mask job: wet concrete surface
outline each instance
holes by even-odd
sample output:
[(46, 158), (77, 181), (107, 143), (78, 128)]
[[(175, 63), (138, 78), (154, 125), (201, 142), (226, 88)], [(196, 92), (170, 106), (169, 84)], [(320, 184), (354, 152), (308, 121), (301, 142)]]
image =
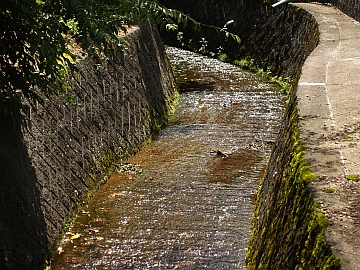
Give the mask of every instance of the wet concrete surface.
[(52, 261), (52, 269), (245, 269), (245, 260), (246, 248), (249, 238), (253, 208), (251, 201), (254, 197), (279, 129), (285, 107), (285, 98), (279, 88), (254, 74), (242, 70), (235, 66), (189, 52), (173, 48), (167, 48), (168, 54), (175, 69), (181, 92), (180, 104), (168, 127), (153, 141), (134, 156), (128, 160), (126, 165), (119, 165), (120, 171), (112, 175), (109, 180), (81, 211), (63, 239)]

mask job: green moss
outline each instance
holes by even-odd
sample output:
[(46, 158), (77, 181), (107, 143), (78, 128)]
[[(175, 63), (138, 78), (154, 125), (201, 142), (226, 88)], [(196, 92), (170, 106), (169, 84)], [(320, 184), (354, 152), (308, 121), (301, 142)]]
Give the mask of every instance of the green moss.
[(332, 188), (328, 188), (323, 191), (326, 193), (333, 193), (336, 191)]
[(281, 77), (272, 74), (271, 69), (269, 67), (265, 69), (256, 65), (254, 59), (249, 59), (245, 58), (245, 59), (236, 60), (232, 63), (241, 67), (241, 68), (246, 69), (252, 71), (274, 83), (278, 84), (283, 90), (284, 94), (285, 94), (290, 97), (290, 94), (293, 88), (292, 81), (291, 77), (286, 77), (284, 78), (280, 76)]
[(345, 179), (349, 180), (358, 181), (356, 182), (360, 181), (360, 178), (358, 174), (351, 174), (345, 177), (347, 178)]
[[(301, 144), (298, 127), (299, 120), (294, 102), (290, 102), (288, 120), (285, 119), (284, 134), (278, 138), (281, 140), (270, 159), (267, 176), (263, 179), (257, 198), (249, 244), (246, 258), (249, 270), (258, 269), (340, 269), (340, 261), (332, 253), (325, 239), (325, 229), (329, 224), (322, 213), (317, 211), (317, 207), (308, 188), (308, 183), (315, 179), (316, 175), (311, 172), (303, 157), (306, 148)], [(276, 169), (278, 174), (273, 174)]]

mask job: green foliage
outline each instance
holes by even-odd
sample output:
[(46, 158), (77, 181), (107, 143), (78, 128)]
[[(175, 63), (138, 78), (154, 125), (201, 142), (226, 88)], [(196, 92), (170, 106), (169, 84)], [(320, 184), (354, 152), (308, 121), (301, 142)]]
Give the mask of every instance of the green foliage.
[(240, 60), (236, 60), (235, 59), (234, 64), (239, 66), (244, 69), (251, 70), (255, 69), (256, 67), (254, 63), (254, 60), (252, 59), (250, 60), (246, 59), (242, 59)]
[[(182, 24), (184, 29), (190, 24), (193, 31), (197, 32), (201, 32), (203, 26), (210, 27), (216, 30), (216, 32), (225, 34), (226, 39), (232, 39), (240, 45), (241, 41), (240, 37), (228, 31), (224, 28), (217, 27), (212, 25), (208, 25), (198, 22), (193, 19), (188, 15), (180, 11), (172, 9), (169, 9), (159, 4), (154, 1), (146, 1), (150, 13), (154, 14), (155, 21), (159, 26), (161, 30), (165, 29), (170, 32), (171, 31), (178, 31), (178, 25)], [(207, 42), (205, 38), (201, 38), (201, 49), (206, 49), (203, 42)], [(182, 35), (184, 33), (178, 32), (181, 33), (181, 39), (183, 38)], [(179, 35), (178, 38), (179, 41)]]
[(208, 41), (203, 37), (201, 37), (200, 43), (201, 45), (198, 51), (200, 52), (198, 53), (202, 53), (204, 54), (208, 53), (207, 47), (208, 45)]
[(67, 44), (69, 38), (73, 37), (80, 43), (82, 47), (90, 53), (92, 50), (105, 51), (109, 47), (109, 39), (115, 40), (116, 29), (111, 20), (108, 24), (96, 17), (101, 14), (94, 7), (95, 1), (87, 1), (85, 6), (78, 0), (48, 1), (21, 0), (17, 1), (2, 1), (0, 6), (1, 18), (1, 40), (0, 47), (1, 51), (0, 66), (1, 73), (0, 82), (0, 115), (17, 114), (21, 111), (26, 111), (29, 105), (43, 102), (42, 95), (57, 94), (64, 92), (68, 87), (69, 76), (76, 68), (75, 62), (77, 57), (68, 49)]
[[(13, 114), (26, 113), (31, 105), (35, 110), (37, 103), (43, 104), (43, 96), (49, 97), (53, 94), (64, 97), (70, 100), (71, 92), (69, 88), (69, 79), (76, 70), (76, 55), (69, 49), (71, 44), (75, 44), (93, 57), (111, 57), (114, 47), (122, 46), (123, 42), (119, 34), (121, 32), (126, 32), (126, 26), (139, 23), (151, 18), (161, 27), (165, 27), (169, 31), (178, 31), (177, 24), (190, 25), (194, 31), (201, 31), (201, 24), (181, 12), (164, 7), (155, 1), (137, 0), (56, 0), (18, 0), (16, 1), (1, 1), (0, 8), (0, 31), (1, 39), (0, 48), (1, 52), (0, 63), (0, 117)], [(228, 36), (240, 41), (236, 35), (228, 33)]]
[(227, 55), (224, 53), (218, 55), (218, 59), (223, 62), (226, 62), (227, 60)]
[(51, 93), (56, 88), (63, 88), (63, 81), (58, 79), (66, 74), (63, 69), (65, 59), (62, 58), (62, 54), (66, 52), (65, 44), (63, 39), (61, 33), (66, 31), (64, 24), (58, 20), (57, 16), (50, 17), (43, 14), (42, 10), (43, 4), (39, 4), (35, 0), (31, 1), (2, 1), (1, 6), (1, 52), (0, 67), (1, 71), (0, 84), (0, 113), (3, 114), (14, 110), (18, 110), (22, 107), (21, 100), (22, 96), (31, 101), (40, 101), (39, 95), (34, 89), (35, 85), (42, 87), (44, 93)]
[(257, 68), (257, 73), (262, 76), (268, 79), (272, 82), (278, 84), (283, 90), (285, 95), (290, 96), (290, 93), (292, 89), (291, 78), (292, 77), (288, 77), (282, 78), (284, 77), (273, 76), (271, 71), (259, 68), (258, 70)]

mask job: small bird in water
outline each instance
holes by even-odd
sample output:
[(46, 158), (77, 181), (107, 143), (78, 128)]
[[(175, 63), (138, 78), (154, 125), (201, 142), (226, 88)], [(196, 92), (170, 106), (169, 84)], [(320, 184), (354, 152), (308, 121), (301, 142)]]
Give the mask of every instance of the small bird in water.
[(228, 157), (229, 155), (233, 155), (232, 154), (231, 150), (230, 152), (223, 152), (219, 150), (215, 151), (210, 151), (210, 153), (216, 153), (216, 157), (217, 156), (224, 158)]
[(216, 154), (221, 157), (224, 158), (228, 156), (227, 154), (222, 152), (219, 150), (218, 149)]

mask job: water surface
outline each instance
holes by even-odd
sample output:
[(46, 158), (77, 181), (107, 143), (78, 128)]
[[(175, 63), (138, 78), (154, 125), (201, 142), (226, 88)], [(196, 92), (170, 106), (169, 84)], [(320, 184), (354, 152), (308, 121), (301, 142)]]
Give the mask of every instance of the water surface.
[(192, 53), (174, 48), (167, 48), (167, 52), (177, 72), (177, 79), (181, 92), (180, 105), (169, 126), (158, 137), (127, 162), (136, 166), (137, 173), (124, 172), (115, 173), (78, 216), (66, 237), (62, 241), (58, 255), (53, 258), (52, 269), (245, 269), (245, 260), (246, 248), (249, 238), (253, 208), (251, 201), (262, 176), (280, 125), (285, 105), (285, 99), (279, 88), (254, 74), (242, 70), (238, 67)]

